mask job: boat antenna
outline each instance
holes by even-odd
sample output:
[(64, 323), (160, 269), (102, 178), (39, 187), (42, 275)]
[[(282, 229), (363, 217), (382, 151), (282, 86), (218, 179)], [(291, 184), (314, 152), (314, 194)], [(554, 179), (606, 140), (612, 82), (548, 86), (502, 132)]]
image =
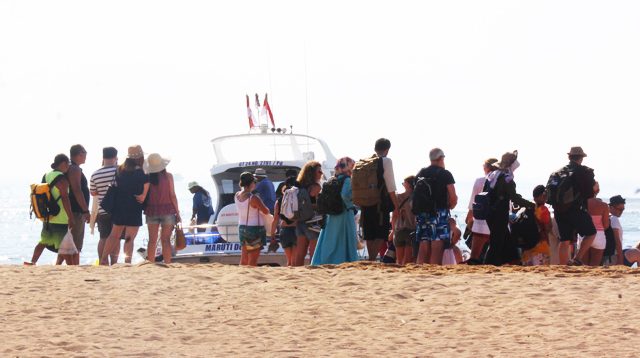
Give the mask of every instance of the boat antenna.
[(307, 145), (307, 151), (309, 151), (309, 105), (308, 82), (307, 59), (306, 42), (303, 42), (303, 56), (304, 62), (305, 84), (305, 96), (306, 106), (305, 110), (306, 118), (306, 125)]

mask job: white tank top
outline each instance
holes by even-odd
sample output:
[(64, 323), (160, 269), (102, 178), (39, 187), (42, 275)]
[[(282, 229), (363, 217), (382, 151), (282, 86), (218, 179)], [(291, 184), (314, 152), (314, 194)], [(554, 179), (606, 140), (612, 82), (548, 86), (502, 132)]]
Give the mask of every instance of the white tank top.
[(250, 207), (250, 203), (252, 195), (244, 201), (239, 201), (239, 194), (236, 194), (234, 198), (239, 218), (238, 225), (255, 226), (262, 226), (263, 224), (260, 215), (259, 209)]

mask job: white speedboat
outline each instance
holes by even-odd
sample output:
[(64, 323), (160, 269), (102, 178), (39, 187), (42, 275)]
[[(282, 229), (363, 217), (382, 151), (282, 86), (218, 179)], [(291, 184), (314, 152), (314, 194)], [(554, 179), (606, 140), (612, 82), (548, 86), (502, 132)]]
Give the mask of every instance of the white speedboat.
[[(269, 130), (265, 124), (252, 133), (219, 137), (212, 140), (214, 155), (214, 162), (210, 171), (215, 187), (216, 209), (206, 233), (185, 233), (187, 244), (186, 248), (175, 253), (172, 262), (188, 262), (238, 264), (240, 260), (240, 245), (238, 237), (238, 215), (234, 201), (234, 194), (240, 190), (239, 177), (242, 172), (253, 172), (258, 168), (263, 168), (275, 186), (286, 179), (285, 172), (289, 169), (300, 171), (306, 162), (313, 160), (320, 162), (326, 178), (332, 177), (336, 160), (324, 141), (307, 135), (288, 133), (284, 130)], [(268, 252), (266, 246), (261, 253), (258, 265), (286, 266), (286, 259), (283, 249), (279, 248), (276, 252)]]

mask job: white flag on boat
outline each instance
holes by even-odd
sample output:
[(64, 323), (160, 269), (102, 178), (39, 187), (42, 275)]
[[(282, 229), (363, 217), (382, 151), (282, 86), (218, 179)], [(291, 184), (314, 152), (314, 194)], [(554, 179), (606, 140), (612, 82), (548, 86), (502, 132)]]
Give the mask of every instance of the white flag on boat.
[(246, 94), (247, 111), (250, 128), (256, 127), (255, 126), (255, 119), (253, 115), (252, 111), (250, 107), (249, 96), (247, 95)]

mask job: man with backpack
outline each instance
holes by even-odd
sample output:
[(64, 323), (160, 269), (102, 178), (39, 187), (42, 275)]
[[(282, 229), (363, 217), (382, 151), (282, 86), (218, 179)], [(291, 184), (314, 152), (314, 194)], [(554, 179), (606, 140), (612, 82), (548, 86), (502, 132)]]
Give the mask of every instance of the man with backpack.
[[(31, 261), (23, 263), (26, 265), (35, 265), (45, 248), (57, 252), (68, 230), (73, 230), (73, 221), (70, 216), (71, 212), (71, 206), (68, 194), (69, 187), (67, 179), (65, 175), (68, 171), (70, 164), (69, 158), (64, 154), (57, 154), (51, 166), (51, 171), (45, 174), (42, 181), (50, 187), (50, 199), (55, 205), (48, 204), (48, 210), (43, 208), (42, 213), (43, 226), (39, 242), (34, 249), (33, 255)], [(68, 265), (73, 261), (72, 257), (65, 258)], [(61, 264), (62, 260), (60, 256), (57, 261), (57, 264)]]
[[(582, 265), (582, 261), (595, 239), (596, 229), (587, 210), (587, 200), (594, 196), (593, 189), (595, 182), (593, 169), (582, 165), (583, 160), (587, 155), (581, 147), (572, 147), (568, 153), (569, 164), (552, 174), (547, 184), (548, 203), (552, 205), (560, 236), (558, 250), (559, 264)], [(569, 260), (570, 255), (571, 243), (575, 238), (576, 233), (584, 238), (580, 247), (573, 260)]]
[(416, 231), (416, 238), (420, 243), (418, 254), (417, 263), (421, 264), (425, 263), (441, 265), (444, 250), (446, 246), (451, 244), (451, 232), (449, 224), (450, 212), (457, 204), (457, 196), (454, 185), (455, 181), (451, 173), (445, 169), (444, 152), (439, 148), (433, 148), (429, 154), (431, 165), (420, 170), (416, 176), (416, 181), (413, 194), (412, 209), (416, 217), (417, 226)]
[(376, 141), (374, 149), (375, 153), (371, 158), (363, 159), (357, 162), (353, 170), (352, 183), (353, 203), (361, 208), (361, 225), (364, 239), (367, 245), (369, 261), (375, 261), (383, 243), (389, 237), (391, 228), (390, 221), (390, 212), (394, 212), (398, 206), (392, 160), (387, 157), (391, 144), (387, 138), (381, 138)]

